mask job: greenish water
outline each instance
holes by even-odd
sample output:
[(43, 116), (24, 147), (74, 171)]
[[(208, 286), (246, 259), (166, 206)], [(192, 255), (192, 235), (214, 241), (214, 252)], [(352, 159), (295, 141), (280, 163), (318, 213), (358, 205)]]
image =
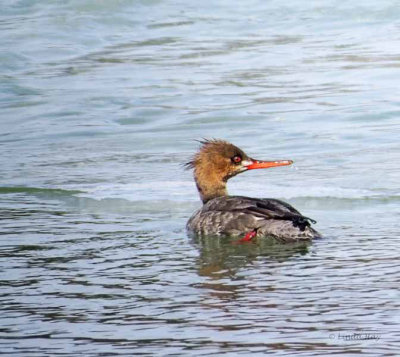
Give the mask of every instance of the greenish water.
[[(397, 356), (400, 348), (399, 249), (400, 176), (399, 23), (400, 9), (395, 1), (345, 3), (331, 0), (320, 4), (302, 1), (272, 2), (94, 1), (5, 1), (0, 16), (0, 286), (0, 352), (9, 356), (102, 355), (281, 355), (320, 356), (334, 353), (346, 355)], [(228, 139), (258, 159), (293, 159), (294, 166), (241, 174), (229, 183), (230, 194), (282, 198), (318, 222), (316, 227), (325, 237), (308, 245), (233, 245), (226, 239), (191, 240), (185, 233), (185, 222), (200, 204), (191, 175), (181, 167), (198, 147), (194, 140), (206, 137)]]

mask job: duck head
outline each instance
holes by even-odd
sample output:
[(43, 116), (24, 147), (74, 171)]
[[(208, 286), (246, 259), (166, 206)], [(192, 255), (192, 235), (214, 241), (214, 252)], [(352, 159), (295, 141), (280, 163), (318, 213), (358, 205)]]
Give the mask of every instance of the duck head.
[(198, 152), (194, 156), (192, 160), (185, 164), (186, 168), (190, 169), (194, 169), (194, 176), (197, 188), (204, 204), (213, 198), (227, 195), (226, 184), (229, 179), (240, 173), (254, 169), (261, 169), (289, 165), (294, 162), (290, 160), (264, 161), (258, 160), (249, 157), (246, 153), (236, 146), (226, 141), (213, 139), (201, 141), (201, 146)]

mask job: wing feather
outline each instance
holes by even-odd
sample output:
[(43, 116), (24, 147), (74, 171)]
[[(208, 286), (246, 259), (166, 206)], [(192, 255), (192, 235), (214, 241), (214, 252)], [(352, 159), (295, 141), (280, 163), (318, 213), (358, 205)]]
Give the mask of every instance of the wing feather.
[(223, 211), (248, 213), (264, 219), (269, 219), (288, 220), (293, 222), (294, 224), (302, 226), (310, 226), (309, 222), (316, 223), (315, 221), (308, 217), (304, 216), (297, 210), (287, 203), (276, 199), (259, 199), (242, 196), (232, 196), (228, 197), (222, 197), (213, 199), (203, 206), (202, 212), (213, 211), (225, 212)]

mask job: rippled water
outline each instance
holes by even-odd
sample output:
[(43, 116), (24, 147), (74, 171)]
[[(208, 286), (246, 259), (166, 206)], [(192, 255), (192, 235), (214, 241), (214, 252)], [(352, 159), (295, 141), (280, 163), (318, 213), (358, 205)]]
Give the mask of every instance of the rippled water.
[[(345, 3), (331, 0), (320, 4), (303, 1), (270, 2), (252, 1), (240, 2), (126, 1), (30, 1), (4, 0), (0, 17), (0, 150), (0, 260), (1, 278), (0, 351), (6, 355), (37, 356), (72, 355), (210, 355), (265, 354), (319, 356), (334, 353), (350, 355), (395, 356), (400, 349), (399, 186), (399, 142), (400, 9), (394, 0)], [(246, 173), (229, 182), (230, 193), (284, 199), (318, 222), (316, 227), (325, 237), (308, 245), (232, 245), (227, 239), (190, 240), (184, 228), (187, 219), (200, 204), (190, 173), (181, 167), (197, 148), (196, 138), (219, 137), (233, 142), (259, 159), (294, 159), (295, 166)]]

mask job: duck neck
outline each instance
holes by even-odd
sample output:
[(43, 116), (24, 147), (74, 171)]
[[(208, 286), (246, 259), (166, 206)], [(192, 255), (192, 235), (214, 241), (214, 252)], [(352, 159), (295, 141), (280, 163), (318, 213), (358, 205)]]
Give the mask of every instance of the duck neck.
[(226, 182), (222, 180), (213, 179), (213, 177), (208, 177), (206, 181), (201, 179), (201, 177), (195, 176), (196, 187), (197, 187), (200, 197), (203, 203), (204, 204), (210, 200), (214, 198), (228, 195), (226, 187)]

